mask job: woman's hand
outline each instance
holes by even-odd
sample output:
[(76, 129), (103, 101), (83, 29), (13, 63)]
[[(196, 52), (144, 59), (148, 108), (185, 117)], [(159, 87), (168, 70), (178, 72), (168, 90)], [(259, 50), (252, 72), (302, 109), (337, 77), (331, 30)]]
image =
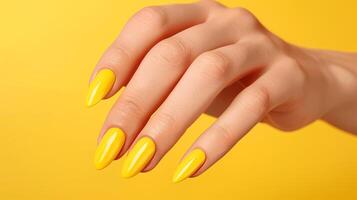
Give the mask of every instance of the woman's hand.
[[(202, 173), (225, 154), (235, 144), (257, 123), (263, 121), (282, 130), (294, 130), (304, 126), (319, 118), (324, 118), (331, 123), (352, 132), (357, 132), (356, 123), (351, 119), (357, 112), (357, 71), (355, 65), (357, 61), (356, 55), (306, 49), (291, 45), (277, 37), (262, 26), (253, 14), (242, 8), (229, 9), (213, 1), (203, 1), (194, 4), (174, 5), (144, 8), (132, 17), (116, 40), (107, 50), (100, 60), (92, 76), (87, 102), (88, 106), (92, 106), (104, 98), (109, 98), (125, 85), (125, 89), (110, 112), (99, 137), (100, 142), (95, 157), (95, 165), (100, 170), (116, 158), (121, 156), (133, 145), (124, 163), (122, 173), (123, 177), (130, 177), (142, 171), (151, 170), (177, 141), (187, 128), (204, 112), (218, 117), (217, 121), (194, 143), (177, 169), (173, 179), (176, 183), (187, 177)], [(350, 114), (350, 123), (344, 116)]]

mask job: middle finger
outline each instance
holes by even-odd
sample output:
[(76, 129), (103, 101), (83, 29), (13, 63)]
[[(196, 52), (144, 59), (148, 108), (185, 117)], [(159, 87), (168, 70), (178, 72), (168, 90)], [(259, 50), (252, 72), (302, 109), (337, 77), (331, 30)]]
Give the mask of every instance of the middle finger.
[[(217, 22), (210, 21), (203, 24), (196, 25), (160, 42), (152, 48), (145, 57), (127, 86), (125, 90), (111, 110), (103, 127), (101, 136), (110, 128), (120, 128), (125, 132), (126, 138), (125, 144), (120, 154), (121, 155), (126, 151), (140, 130), (145, 124), (147, 120), (164, 100), (191, 63), (196, 57), (206, 51), (230, 44), (235, 42), (236, 35), (232, 32), (221, 30), (230, 30)], [(225, 36), (221, 36), (224, 31)]]

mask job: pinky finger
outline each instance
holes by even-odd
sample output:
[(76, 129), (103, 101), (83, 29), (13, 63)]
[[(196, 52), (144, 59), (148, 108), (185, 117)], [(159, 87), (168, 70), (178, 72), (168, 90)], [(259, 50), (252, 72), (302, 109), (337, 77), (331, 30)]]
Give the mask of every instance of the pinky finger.
[(276, 106), (281, 104), (294, 95), (291, 91), (296, 91), (300, 82), (299, 76), (296, 76), (297, 72), (291, 69), (296, 65), (288, 61), (282, 61), (274, 65), (251, 85), (245, 89), (233, 100), (231, 104), (211, 127), (206, 130), (191, 147), (186, 155), (177, 168), (173, 178), (173, 182), (179, 182), (193, 175), (198, 175), (202, 173), (210, 167), (230, 150), (248, 131), (264, 118), (267, 113)]

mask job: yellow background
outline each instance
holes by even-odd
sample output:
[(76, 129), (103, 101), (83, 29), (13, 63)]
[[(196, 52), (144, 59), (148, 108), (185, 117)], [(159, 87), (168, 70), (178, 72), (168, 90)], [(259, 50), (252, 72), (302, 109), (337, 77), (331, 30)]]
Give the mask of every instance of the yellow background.
[[(51, 200), (62, 199), (198, 199), (308, 199), (357, 199), (357, 138), (327, 125), (322, 122), (318, 122), (292, 134), (283, 133), (265, 125), (258, 125), (226, 156), (212, 168), (198, 178), (188, 180), (180, 184), (171, 184), (171, 176), (181, 156), (199, 134), (214, 120), (204, 115), (189, 129), (185, 135), (152, 172), (127, 180), (120, 178), (119, 171), (122, 161), (117, 161), (103, 171), (95, 171), (92, 162), (98, 132), (109, 108), (118, 96), (91, 109), (85, 108), (84, 103), (89, 75), (101, 54), (119, 32), (128, 18), (136, 11), (147, 5), (185, 1), (146, 0), (142, 1), (101, 0), (51, 1), (40, 0), (26, 1), (2, 1), (0, 7), (0, 162), (0, 200), (23, 199)], [(229, 6), (243, 6), (253, 11), (268, 28), (290, 42), (311, 47), (353, 51), (357, 49), (357, 5), (356, 1), (315, 1), (301, 0), (287, 1), (269, 0), (220, 1)]]

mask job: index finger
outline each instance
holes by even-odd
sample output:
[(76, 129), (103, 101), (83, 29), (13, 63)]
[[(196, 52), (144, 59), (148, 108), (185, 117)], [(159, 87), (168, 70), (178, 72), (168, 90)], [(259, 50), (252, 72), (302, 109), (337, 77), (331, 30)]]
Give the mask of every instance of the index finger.
[[(108, 98), (115, 94), (120, 88), (128, 82), (140, 62), (147, 52), (159, 41), (191, 26), (204, 22), (207, 16), (205, 9), (199, 2), (195, 4), (183, 4), (147, 7), (143, 9), (134, 15), (125, 26), (118, 37), (105, 52), (99, 61), (90, 79), (90, 87), (87, 98), (87, 105), (92, 106), (99, 102), (102, 98)], [(104, 73), (100, 73), (104, 70)]]

